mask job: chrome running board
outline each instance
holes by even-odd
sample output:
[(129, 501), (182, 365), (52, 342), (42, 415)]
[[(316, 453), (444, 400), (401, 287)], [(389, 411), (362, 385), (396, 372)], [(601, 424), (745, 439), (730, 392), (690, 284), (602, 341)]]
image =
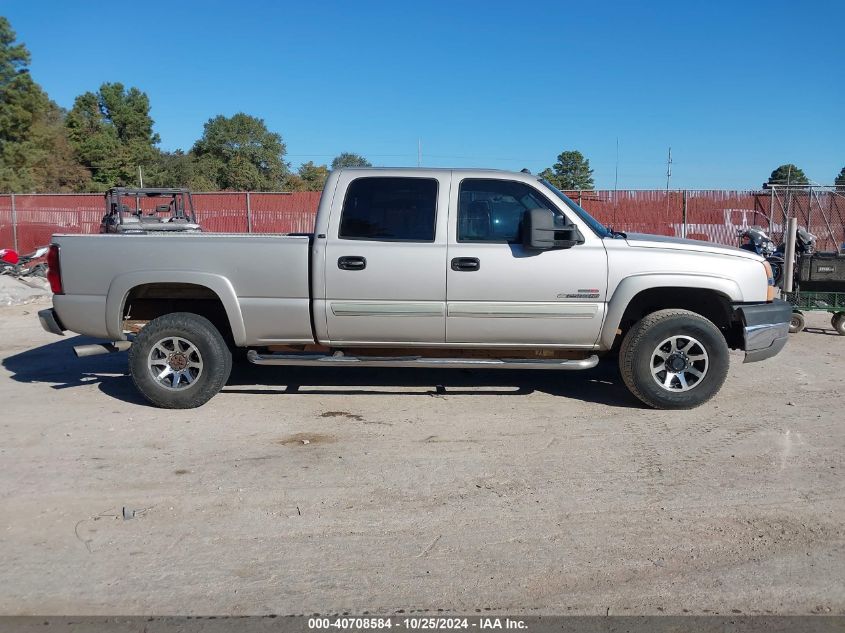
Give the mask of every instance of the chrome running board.
[(259, 365), (308, 366), (403, 367), (453, 368), (474, 369), (538, 369), (561, 370), (582, 370), (594, 368), (599, 362), (598, 356), (592, 355), (583, 359), (549, 359), (441, 358), (433, 358), (417, 356), (384, 357), (370, 356), (352, 356), (341, 354), (331, 355), (307, 353), (294, 354), (286, 353), (259, 354), (256, 350), (249, 350), (247, 357), (251, 363)]

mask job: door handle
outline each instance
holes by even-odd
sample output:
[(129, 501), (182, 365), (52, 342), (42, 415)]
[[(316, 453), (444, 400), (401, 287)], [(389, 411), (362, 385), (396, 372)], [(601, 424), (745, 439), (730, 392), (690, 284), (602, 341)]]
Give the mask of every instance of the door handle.
[(337, 264), (339, 269), (353, 271), (362, 270), (366, 268), (366, 258), (359, 256), (343, 256), (338, 258)]
[(480, 262), (478, 258), (464, 257), (460, 257), (451, 259), (451, 266), (452, 270), (460, 272), (468, 272), (480, 270)]

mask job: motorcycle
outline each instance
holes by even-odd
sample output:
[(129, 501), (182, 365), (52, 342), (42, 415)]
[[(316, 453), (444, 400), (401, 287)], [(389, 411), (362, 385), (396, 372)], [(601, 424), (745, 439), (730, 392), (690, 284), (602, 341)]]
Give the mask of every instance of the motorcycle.
[[(816, 236), (805, 229), (799, 228), (798, 227), (796, 235), (796, 245), (795, 247), (796, 255), (809, 255), (815, 253)], [(783, 254), (785, 250), (785, 243), (777, 247), (775, 253)]]
[(25, 277), (29, 276), (46, 277), (47, 271), (47, 265), (45, 261), (36, 261), (43, 260), (49, 250), (49, 246), (44, 246), (38, 248), (34, 251), (25, 255), (20, 255), (13, 249), (0, 249), (0, 275), (10, 275), (16, 277)]
[[(785, 242), (776, 247), (773, 241), (762, 228), (750, 227), (738, 231), (741, 243), (741, 248), (748, 250), (764, 257), (771, 266), (775, 285), (781, 287), (785, 268)], [(797, 278), (798, 272), (798, 261), (801, 256), (814, 254), (815, 250), (816, 236), (804, 229), (798, 228), (796, 235), (795, 260), (793, 269)]]
[(749, 227), (738, 231), (741, 243), (740, 248), (753, 252), (764, 257), (771, 267), (775, 285), (780, 286), (782, 281), (784, 268), (784, 259), (782, 246), (776, 248), (774, 242), (766, 233), (763, 229), (755, 227)]

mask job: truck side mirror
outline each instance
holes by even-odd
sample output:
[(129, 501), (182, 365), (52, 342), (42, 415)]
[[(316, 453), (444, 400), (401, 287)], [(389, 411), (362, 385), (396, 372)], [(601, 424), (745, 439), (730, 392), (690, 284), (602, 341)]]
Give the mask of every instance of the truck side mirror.
[(565, 249), (584, 242), (583, 236), (574, 224), (566, 223), (564, 218), (557, 215), (551, 210), (538, 208), (525, 211), (522, 224), (522, 230), (523, 246), (528, 249), (539, 250)]

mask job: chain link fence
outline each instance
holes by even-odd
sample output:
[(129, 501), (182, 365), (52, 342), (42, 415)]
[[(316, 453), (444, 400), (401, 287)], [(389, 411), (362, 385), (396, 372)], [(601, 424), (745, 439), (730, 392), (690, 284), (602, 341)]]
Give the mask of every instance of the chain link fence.
[(788, 218), (797, 217), (799, 226), (818, 236), (817, 249), (825, 251), (834, 251), (842, 248), (845, 243), (845, 192), (832, 187), (818, 186), (774, 186), (765, 190), (668, 190), (590, 191), (570, 191), (566, 193), (603, 223), (621, 231), (648, 233), (703, 240), (726, 245), (739, 245), (738, 232), (748, 227), (756, 226), (765, 229), (776, 243), (781, 243)]

